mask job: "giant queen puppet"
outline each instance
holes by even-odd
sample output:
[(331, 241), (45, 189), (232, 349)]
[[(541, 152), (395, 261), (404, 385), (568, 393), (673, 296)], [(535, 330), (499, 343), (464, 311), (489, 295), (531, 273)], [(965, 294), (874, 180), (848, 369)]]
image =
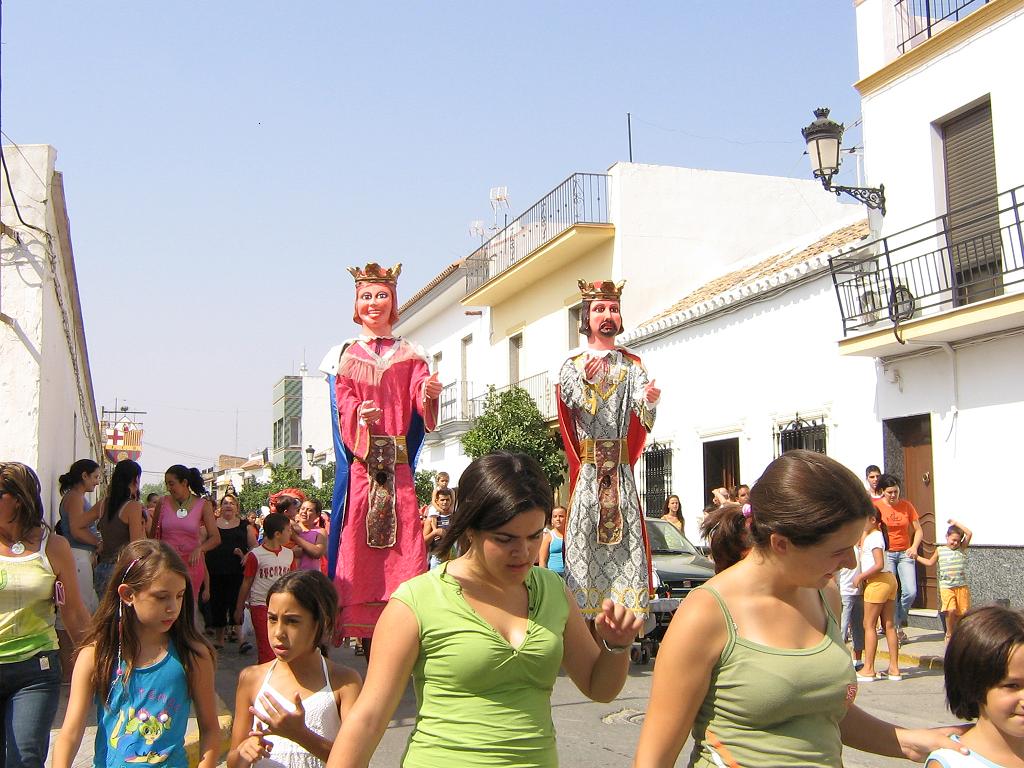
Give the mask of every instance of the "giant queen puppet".
[(622, 284), (610, 281), (588, 282), (579, 280), (582, 302), (580, 333), (588, 337), (587, 345), (573, 351), (561, 368), (558, 387), (559, 423), (569, 464), (570, 498), (564, 541), (565, 579), (585, 618), (592, 620), (600, 613), (603, 600), (609, 598), (640, 615), (647, 615), (650, 579), (650, 553), (633, 470), (653, 425), (660, 391), (648, 377), (637, 353), (615, 343), (615, 337), (623, 331), (620, 309)]
[(414, 485), (415, 460), (426, 431), (431, 431), (436, 423), (441, 382), (429, 372), (424, 352), (404, 338), (393, 336), (392, 329), (398, 318), (397, 281), (402, 265), (387, 269), (371, 262), (363, 268), (350, 268), (356, 287), (354, 320), (361, 328), (360, 335), (331, 350), (321, 365), (330, 386), (336, 462), (336, 473), (328, 547), (328, 568), (336, 583), (340, 600), (340, 623), (335, 636), (369, 638), (386, 603), (400, 583), (428, 569)]

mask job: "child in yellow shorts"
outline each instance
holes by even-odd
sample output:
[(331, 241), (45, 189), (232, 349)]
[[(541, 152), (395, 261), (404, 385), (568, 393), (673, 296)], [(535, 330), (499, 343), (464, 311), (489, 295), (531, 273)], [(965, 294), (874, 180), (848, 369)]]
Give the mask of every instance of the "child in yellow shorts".
[(926, 558), (919, 555), (916, 558), (919, 563), (930, 566), (938, 562), (938, 574), (940, 609), (945, 616), (946, 630), (945, 640), (949, 640), (958, 622), (970, 607), (970, 591), (966, 581), (967, 548), (973, 533), (961, 523), (951, 518), (947, 521), (950, 525), (946, 533), (946, 545), (936, 544), (935, 550), (930, 557)]

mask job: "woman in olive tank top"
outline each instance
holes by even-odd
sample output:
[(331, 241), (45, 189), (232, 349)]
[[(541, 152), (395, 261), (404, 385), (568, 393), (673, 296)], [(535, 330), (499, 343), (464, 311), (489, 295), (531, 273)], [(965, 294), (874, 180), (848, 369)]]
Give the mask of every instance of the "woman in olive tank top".
[(835, 618), (841, 604), (834, 578), (840, 569), (854, 566), (853, 548), (873, 507), (859, 477), (823, 454), (791, 450), (770, 464), (750, 492), (749, 505), (727, 504), (705, 517), (701, 531), (711, 547), (718, 574), (687, 597), (675, 615), (660, 649), (647, 714), (636, 753), (635, 768), (672, 767), (690, 734), (695, 741), (688, 767), (773, 768), (784, 766), (842, 767), (842, 745), (873, 753), (922, 761), (934, 748), (958, 748), (947, 736), (960, 728), (906, 730), (867, 715), (855, 705), (858, 684)]

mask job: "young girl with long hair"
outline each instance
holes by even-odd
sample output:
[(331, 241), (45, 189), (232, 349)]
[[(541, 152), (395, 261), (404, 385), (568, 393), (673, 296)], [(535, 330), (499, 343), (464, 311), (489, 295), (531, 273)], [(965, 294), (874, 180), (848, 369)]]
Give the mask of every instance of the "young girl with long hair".
[(145, 538), (143, 507), (138, 498), (141, 478), (141, 466), (132, 460), (122, 460), (115, 465), (107, 494), (97, 505), (99, 516), (98, 528), (103, 539), (94, 575), (94, 583), (97, 596), (105, 594), (107, 584), (118, 560), (122, 548), (129, 542)]
[(701, 531), (711, 547), (717, 574), (703, 586), (692, 591), (677, 610), (661, 646), (634, 768), (672, 767), (691, 732), (695, 743), (687, 765), (702, 768), (726, 765), (762, 768), (781, 766), (841, 766), (843, 745), (883, 755), (921, 760), (933, 749), (956, 746), (946, 735), (960, 729), (909, 730), (878, 720), (854, 705), (858, 686), (839, 629), (840, 598), (832, 580), (839, 569), (854, 566), (854, 548), (874, 507), (859, 478), (832, 458), (813, 452), (793, 449), (772, 462), (751, 489), (748, 505), (726, 504), (705, 517)]
[(94, 510), (85, 495), (94, 491), (100, 481), (101, 475), (99, 464), (91, 459), (85, 458), (72, 463), (67, 473), (61, 475), (58, 479), (61, 500), (59, 506), (61, 533), (68, 541), (76, 564), (79, 585), (84, 605), (91, 615), (96, 609), (99, 598), (93, 586), (93, 557), (100, 543), (96, 525), (99, 510)]
[(876, 679), (875, 664), (877, 649), (877, 636), (875, 629), (881, 619), (889, 650), (889, 666), (886, 679), (897, 682), (902, 680), (898, 659), (898, 641), (894, 618), (898, 585), (890, 562), (885, 555), (888, 548), (888, 533), (880, 510), (876, 508), (867, 519), (861, 539), (857, 548), (861, 572), (853, 578), (853, 586), (863, 586), (864, 616), (864, 664), (857, 676), (858, 683), (872, 682)]
[(1024, 612), (996, 606), (988, 606), (969, 611), (961, 620), (947, 647), (944, 663), (946, 697), (950, 711), (958, 718), (978, 720), (972, 729), (958, 739), (962, 748), (969, 750), (966, 755), (945, 748), (928, 755), (925, 768), (1019, 768), (1024, 765)]
[(214, 653), (207, 640), (195, 629), (194, 603), (187, 569), (179, 556), (165, 543), (147, 539), (128, 543), (122, 550), (94, 620), (93, 628), (77, 659), (65, 719), (54, 749), (52, 768), (69, 768), (80, 746), (91, 704), (96, 703), (97, 721), (93, 765), (112, 768), (130, 764), (157, 764), (170, 768), (186, 768), (188, 762), (184, 742), (190, 706), (194, 708), (200, 731), (200, 768), (214, 768), (217, 762), (219, 732), (214, 693)]
[(334, 587), (319, 570), (305, 569), (289, 573), (277, 580), (268, 592), (268, 631), (276, 659), (270, 662), (246, 668), (240, 677), (236, 695), (236, 709), (228, 765), (233, 768), (322, 768), (344, 719), (359, 694), (362, 678), (353, 670), (326, 660), (326, 644), (332, 636), (338, 601)]

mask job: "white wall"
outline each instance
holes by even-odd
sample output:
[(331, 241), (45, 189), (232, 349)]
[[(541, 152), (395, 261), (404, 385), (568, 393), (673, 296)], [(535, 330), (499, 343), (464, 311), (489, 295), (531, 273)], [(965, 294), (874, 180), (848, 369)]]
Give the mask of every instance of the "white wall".
[(871, 359), (840, 357), (836, 339), (841, 329), (834, 290), (828, 273), (774, 298), (742, 305), (734, 311), (676, 331), (657, 340), (633, 342), (651, 376), (656, 377), (663, 391), (652, 439), (673, 442), (672, 491), (680, 496), (688, 530), (696, 539), (697, 521), (705, 500), (703, 446), (706, 441), (739, 437), (741, 482), (752, 485), (774, 455), (773, 427), (781, 422), (785, 426), (797, 412), (805, 417), (824, 414), (828, 429), (827, 453), (859, 474), (868, 463), (881, 463), (882, 449), (881, 426), (875, 413), (875, 368)]
[(301, 432), (302, 436), (302, 462), (301, 473), (303, 477), (318, 477), (305, 452), (306, 447), (312, 445), (316, 452), (325, 451), (333, 446), (330, 394), (326, 378), (322, 375), (302, 375), (302, 390)]
[(766, 247), (823, 228), (835, 229), (848, 221), (853, 211), (861, 208), (841, 203), (812, 179), (797, 179), (665, 166), (619, 163), (611, 167), (610, 215), (616, 230), (613, 262), (614, 280), (627, 279), (625, 293), (630, 307), (641, 310), (632, 320), (636, 323), (683, 297), (691, 290), (728, 271), (728, 266), (763, 251)]
[[(59, 499), (56, 480), (78, 457), (99, 460), (97, 443), (90, 444), (89, 433), (95, 438), (98, 428), (86, 353), (75, 331), (82, 328), (71, 253), (63, 251), (60, 234), (67, 229), (58, 229), (58, 216), (62, 223), (67, 211), (54, 209), (55, 199), (63, 200), (59, 174), (54, 173), (56, 150), (44, 144), (3, 149), (20, 213), (26, 222), (47, 232), (50, 239), (20, 223), (14, 209), (11, 192), (3, 180), (2, 220), (19, 233), (21, 246), (5, 235), (0, 241), (0, 310), (11, 319), (0, 324), (0, 459), (24, 462), (36, 470), (42, 485), (42, 496), (48, 516), (55, 516)], [(56, 291), (60, 292), (67, 315), (70, 342), (66, 332)], [(80, 373), (76, 376), (71, 354), (76, 356)], [(80, 387), (85, 401), (84, 412), (79, 401)], [(56, 257), (52, 269), (49, 255), (51, 251)]]
[[(1012, 485), (1020, 468), (1020, 434), (1024, 421), (1024, 403), (1021, 398), (1024, 375), (1024, 338), (1018, 335), (956, 349), (953, 360), (943, 350), (890, 363), (888, 369), (899, 371), (898, 383), (880, 379), (878, 390), (878, 418), (884, 419), (931, 413), (936, 526), (941, 531), (943, 522), (952, 517), (959, 518), (973, 530), (976, 544), (1024, 546), (1024, 523)], [(955, 359), (957, 397), (954, 397), (953, 368)]]
[[(887, 202), (884, 233), (892, 233), (929, 220), (945, 212), (944, 157), (939, 125), (989, 96), (991, 102), (998, 188), (1000, 192), (1024, 184), (1024, 148), (1019, 138), (1024, 119), (1024, 110), (1019, 73), (1008, 62), (1017, 61), (1024, 34), (1024, 11), (1020, 12), (863, 99), (862, 103), (866, 177), (871, 187), (884, 182)], [(861, 49), (870, 45), (872, 30), (858, 27)], [(860, 17), (868, 1), (857, 10)]]

